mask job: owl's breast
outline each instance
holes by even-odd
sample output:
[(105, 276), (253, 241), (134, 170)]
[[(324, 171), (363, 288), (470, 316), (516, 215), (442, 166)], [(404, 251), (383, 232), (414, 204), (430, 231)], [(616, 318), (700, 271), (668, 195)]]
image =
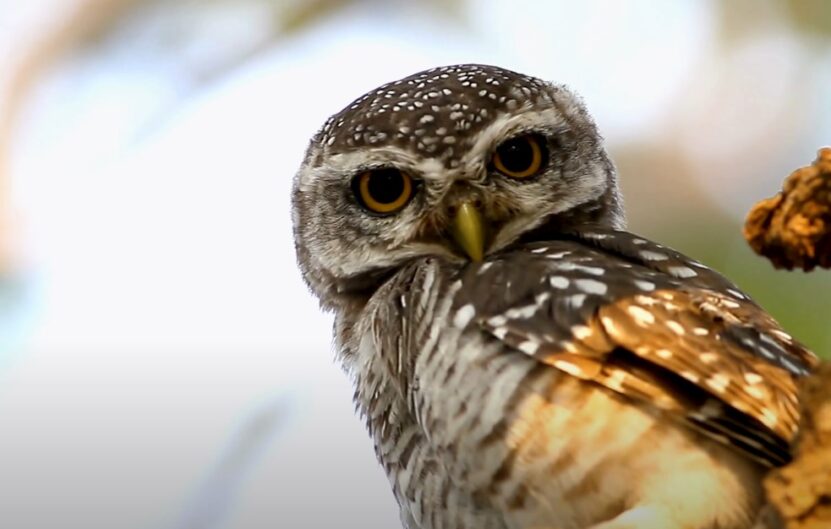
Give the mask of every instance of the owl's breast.
[(363, 339), (356, 363), (361, 366), (358, 400), (364, 406), (379, 458), (389, 475), (407, 527), (426, 529), (467, 527), (488, 528), (524, 528), (533, 527), (582, 528), (607, 520), (642, 503), (671, 506), (682, 514), (689, 510), (691, 519), (719, 520), (724, 528), (741, 528), (761, 502), (760, 466), (692, 430), (667, 413), (560, 370), (509, 345), (476, 323), (474, 314), (455, 301), (462, 286), (453, 271), (443, 268), (440, 261), (430, 261), (395, 279), (380, 291), (365, 330), (355, 328)]
[(711, 514), (712, 518), (744, 522), (760, 501), (761, 467), (654, 409), (650, 409), (591, 382), (586, 382), (507, 348), (475, 330), (449, 331), (437, 338), (435, 350), (416, 363), (415, 370), (420, 382), (415, 402), (419, 424), (444, 469), (449, 486), (459, 488), (474, 499), (481, 499), (502, 518), (506, 527), (538, 527), (581, 528), (610, 519), (645, 499)]

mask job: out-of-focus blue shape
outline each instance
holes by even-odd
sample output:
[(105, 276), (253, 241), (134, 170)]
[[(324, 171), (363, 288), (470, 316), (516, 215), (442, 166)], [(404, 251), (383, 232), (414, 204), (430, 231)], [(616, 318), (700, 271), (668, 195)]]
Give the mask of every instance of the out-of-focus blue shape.
[(35, 315), (33, 285), (19, 276), (7, 276), (0, 279), (0, 386), (4, 377), (4, 370), (10, 366), (17, 358), (21, 343), (26, 338), (26, 333), (30, 328)]

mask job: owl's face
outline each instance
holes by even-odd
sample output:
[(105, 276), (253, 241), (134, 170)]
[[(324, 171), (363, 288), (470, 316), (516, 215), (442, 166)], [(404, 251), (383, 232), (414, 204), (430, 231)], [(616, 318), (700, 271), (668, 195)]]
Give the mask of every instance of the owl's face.
[(299, 262), (305, 278), (326, 307), (366, 296), (388, 275), (409, 260), (434, 254), (452, 260), (479, 260), (522, 239), (544, 238), (550, 231), (588, 222), (621, 228), (623, 217), (614, 169), (604, 151), (594, 123), (576, 96), (563, 87), (492, 66), (458, 65), (424, 71), (375, 89), (330, 118), (314, 137), (294, 184), (294, 227)]

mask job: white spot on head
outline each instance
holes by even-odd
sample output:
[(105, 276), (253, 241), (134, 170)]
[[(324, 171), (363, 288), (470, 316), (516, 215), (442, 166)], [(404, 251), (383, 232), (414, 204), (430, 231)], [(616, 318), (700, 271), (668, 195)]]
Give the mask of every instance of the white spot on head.
[(694, 327), (692, 331), (694, 335), (701, 336), (705, 336), (709, 334), (709, 330), (705, 328), (701, 327)]
[(660, 261), (667, 260), (668, 256), (665, 254), (648, 250), (644, 250), (638, 253), (642, 258), (648, 261)]
[(608, 287), (606, 284), (600, 281), (592, 279), (576, 279), (575, 282), (576, 286), (588, 294), (592, 294), (601, 295), (606, 294)]

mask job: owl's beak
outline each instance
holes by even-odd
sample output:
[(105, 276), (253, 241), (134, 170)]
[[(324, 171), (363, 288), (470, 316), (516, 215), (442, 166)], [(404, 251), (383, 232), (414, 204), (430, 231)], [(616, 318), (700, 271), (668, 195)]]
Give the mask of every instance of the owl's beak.
[(466, 201), (459, 204), (455, 216), (452, 221), (450, 231), (454, 239), (473, 261), (480, 261), (483, 259), (485, 239), (484, 226), (482, 216), (478, 208), (471, 202)]

